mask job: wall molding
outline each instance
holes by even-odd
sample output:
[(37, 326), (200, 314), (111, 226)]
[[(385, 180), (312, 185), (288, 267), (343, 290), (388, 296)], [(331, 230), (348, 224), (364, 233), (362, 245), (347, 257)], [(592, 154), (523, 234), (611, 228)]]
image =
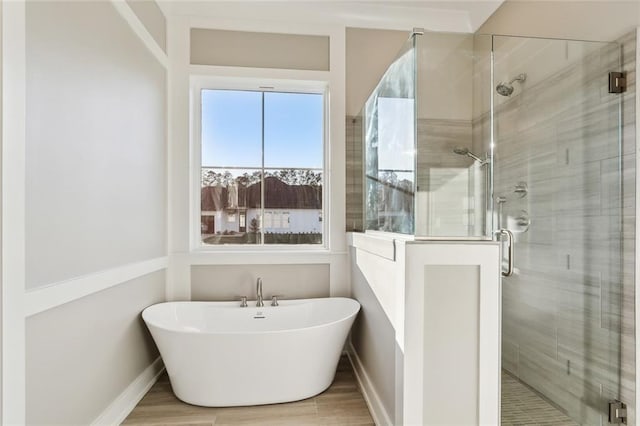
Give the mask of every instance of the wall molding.
[(154, 272), (168, 268), (168, 259), (166, 256), (125, 265), (75, 278), (25, 292), (25, 318), (72, 301), (95, 293)]
[(337, 23), (346, 27), (370, 28), (391, 30), (408, 31), (418, 22), (429, 31), (473, 33), (497, 10), (504, 0), (492, 0), (480, 2), (468, 2), (473, 4), (463, 8), (450, 7), (447, 3), (439, 7), (426, 1), (424, 5), (398, 5), (384, 2), (376, 4), (367, 4), (367, 2), (316, 2), (312, 5), (307, 2), (283, 2), (279, 4), (267, 2), (177, 2), (171, 2), (171, 13), (180, 15), (194, 17), (194, 25), (207, 27), (218, 25), (224, 29), (231, 27), (235, 24), (242, 30), (250, 31), (243, 24), (247, 16), (260, 16), (265, 26), (274, 21), (284, 27), (283, 32), (305, 31), (299, 27), (305, 24), (313, 28), (328, 23)]
[(380, 398), (373, 385), (364, 367), (353, 346), (351, 341), (349, 341), (348, 346), (347, 355), (352, 366), (360, 389), (364, 397), (366, 403), (373, 418), (374, 422), (377, 426), (387, 426), (394, 425), (383, 405)]
[(155, 383), (160, 375), (165, 369), (160, 355), (158, 358), (139, 375), (92, 423), (92, 425), (117, 425), (121, 424)]
[(116, 10), (129, 25), (145, 46), (165, 69), (168, 69), (169, 62), (167, 54), (164, 51), (158, 44), (148, 31), (144, 25), (126, 2), (125, 0), (111, 0), (111, 3)]

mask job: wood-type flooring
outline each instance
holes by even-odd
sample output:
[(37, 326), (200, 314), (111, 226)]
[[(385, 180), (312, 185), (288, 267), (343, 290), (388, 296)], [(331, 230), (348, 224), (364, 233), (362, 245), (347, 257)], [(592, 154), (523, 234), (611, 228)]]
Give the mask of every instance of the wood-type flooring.
[(202, 426), (219, 425), (310, 426), (330, 425), (335, 426), (346, 426), (375, 425), (363, 397), (359, 390), (353, 370), (345, 355), (340, 360), (334, 382), (326, 391), (312, 398), (290, 403), (243, 407), (209, 408), (189, 405), (176, 398), (171, 389), (168, 376), (164, 373), (130, 414), (123, 424), (132, 426), (169, 425), (181, 426), (194, 425)]

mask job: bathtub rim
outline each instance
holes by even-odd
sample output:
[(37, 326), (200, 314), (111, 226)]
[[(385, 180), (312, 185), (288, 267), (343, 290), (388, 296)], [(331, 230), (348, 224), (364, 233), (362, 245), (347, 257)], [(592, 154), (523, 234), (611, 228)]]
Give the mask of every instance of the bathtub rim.
[[(160, 305), (179, 304), (208, 304), (212, 303), (223, 304), (233, 304), (239, 302), (233, 301), (169, 301), (157, 303), (146, 307), (140, 314), (145, 323), (148, 328), (154, 327), (160, 330), (172, 333), (200, 335), (249, 335), (272, 334), (289, 333), (299, 331), (317, 329), (334, 325), (347, 320), (357, 315), (361, 309), (361, 304), (355, 299), (347, 297), (324, 297), (322, 298), (292, 299), (279, 300), (280, 306), (276, 307), (269, 306), (265, 306), (261, 308), (275, 309), (275, 308), (294, 305), (298, 303), (286, 303), (289, 302), (303, 302), (333, 299), (345, 299), (354, 302), (357, 309), (347, 315), (335, 320), (311, 326), (303, 327), (289, 328), (282, 330), (269, 330), (257, 331), (253, 330), (243, 331), (210, 331), (177, 329), (172, 327), (161, 326), (148, 321), (145, 317), (145, 312), (149, 309)], [(258, 308), (253, 305), (246, 308)], [(240, 309), (245, 309), (238, 305), (236, 306)]]

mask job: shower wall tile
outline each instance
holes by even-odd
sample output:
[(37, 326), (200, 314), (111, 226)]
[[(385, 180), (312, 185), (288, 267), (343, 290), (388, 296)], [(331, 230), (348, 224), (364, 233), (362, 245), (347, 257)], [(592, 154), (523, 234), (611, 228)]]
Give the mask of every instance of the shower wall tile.
[[(516, 274), (503, 281), (503, 367), (555, 403), (581, 424), (599, 424), (608, 399), (617, 396), (629, 405), (629, 424), (635, 424), (635, 283), (635, 133), (635, 57), (636, 31), (619, 40), (622, 47), (622, 69), (627, 72), (629, 85), (625, 94), (620, 96), (608, 94), (606, 74), (621, 67), (618, 50), (605, 48), (595, 52), (538, 83), (526, 86), (509, 99), (500, 100), (496, 113), (495, 194), (507, 200), (502, 206), (502, 222), (515, 232)], [(480, 146), (490, 122), (486, 114), (473, 119), (473, 146)], [(622, 104), (622, 156), (618, 143), (618, 104)], [(528, 194), (522, 198), (513, 192), (518, 181), (527, 182)], [(524, 210), (532, 218), (528, 229), (517, 222)]]
[(514, 375), (518, 375), (518, 357), (519, 349), (517, 345), (509, 342), (504, 342), (502, 346), (502, 368), (507, 371)]
[[(468, 157), (454, 154), (453, 149), (458, 147), (472, 149), (472, 123), (468, 120), (419, 119), (417, 125), (417, 160), (418, 184), (419, 190), (430, 190), (430, 179), (432, 169), (455, 168), (469, 168), (475, 161)], [(482, 151), (477, 154), (483, 156)]]
[(474, 183), (484, 172), (475, 161), (469, 157), (455, 154), (454, 148), (467, 148), (481, 158), (485, 156), (485, 151), (472, 151), (472, 120), (435, 119), (418, 119), (417, 126), (417, 191), (422, 194), (418, 199), (416, 210), (416, 234), (435, 236), (463, 236), (476, 235), (483, 231), (483, 224), (476, 214), (477, 207), (473, 196), (482, 197), (482, 194), (477, 194), (474, 188)]
[[(468, 175), (460, 176), (461, 171), (474, 170), (474, 161), (468, 157), (454, 154), (453, 150), (457, 147), (472, 149), (472, 122), (468, 120), (438, 119), (419, 119), (417, 125), (418, 140), (417, 177), (417, 184), (419, 191), (431, 193), (431, 206), (437, 205), (437, 210), (429, 210), (424, 206), (423, 212), (427, 217), (426, 222), (438, 227), (440, 234), (450, 232), (450, 235), (468, 235), (476, 225), (473, 216), (474, 207), (471, 203), (472, 188), (470, 187)], [(363, 139), (362, 118), (349, 116), (346, 119), (346, 215), (347, 231), (363, 231)], [(443, 185), (447, 185), (447, 191), (438, 191)], [(478, 155), (484, 156), (484, 150), (477, 150)], [(437, 202), (432, 197), (438, 197)]]
[(347, 232), (363, 230), (363, 150), (362, 127), (362, 117), (346, 116), (346, 228)]
[(527, 350), (521, 348), (518, 361), (518, 378), (544, 395), (552, 401), (563, 408), (567, 407), (572, 408), (578, 405), (570, 396), (569, 392), (567, 391), (566, 366), (554, 357), (549, 357), (535, 351)]

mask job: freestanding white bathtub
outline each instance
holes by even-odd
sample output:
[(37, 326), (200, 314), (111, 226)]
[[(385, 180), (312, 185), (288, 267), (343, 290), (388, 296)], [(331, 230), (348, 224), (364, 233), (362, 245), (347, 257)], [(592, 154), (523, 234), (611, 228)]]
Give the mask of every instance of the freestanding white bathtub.
[(152, 334), (165, 364), (174, 393), (182, 401), (196, 405), (213, 407), (270, 404), (304, 399), (324, 391), (332, 383), (343, 346), (360, 306), (357, 301), (346, 298), (279, 300), (280, 306), (272, 307), (267, 300), (264, 307), (258, 308), (250, 301), (248, 307), (240, 307), (238, 302), (170, 302), (157, 304), (144, 309), (142, 316)]

